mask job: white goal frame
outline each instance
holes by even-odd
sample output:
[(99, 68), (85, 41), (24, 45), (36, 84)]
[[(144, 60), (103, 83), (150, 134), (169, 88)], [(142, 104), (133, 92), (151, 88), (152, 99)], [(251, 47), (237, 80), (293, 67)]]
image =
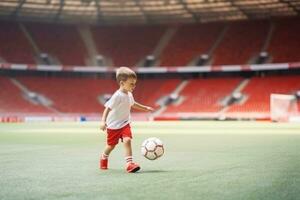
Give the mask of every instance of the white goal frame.
[(277, 94), (271, 94), (270, 97), (270, 119), (275, 122), (287, 122), (289, 121), (291, 117), (297, 116), (298, 112), (297, 99), (295, 95)]

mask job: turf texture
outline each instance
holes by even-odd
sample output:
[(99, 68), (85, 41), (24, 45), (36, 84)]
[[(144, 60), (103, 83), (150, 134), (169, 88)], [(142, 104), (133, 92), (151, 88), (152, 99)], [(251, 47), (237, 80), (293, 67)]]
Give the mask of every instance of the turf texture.
[[(105, 144), (105, 134), (99, 130), (98, 123), (94, 122), (73, 123), (38, 123), (0, 124), (0, 200), (37, 199), (35, 200), (47, 199), (51, 200), (58, 199), (69, 200), (73, 199), (122, 200), (153, 200), (157, 199), (168, 200), (193, 200), (197, 199), (208, 200), (222, 199), (227, 200), (235, 200), (248, 199), (279, 200), (300, 199), (300, 124), (257, 122), (223, 122), (194, 121), (190, 122), (132, 122), (134, 160), (141, 165), (141, 171), (134, 174), (129, 174), (125, 172), (122, 143), (112, 152), (109, 162), (109, 170), (101, 171), (98, 167), (99, 156)], [(156, 161), (148, 161), (140, 155), (140, 146), (143, 140), (149, 137), (159, 137), (165, 144), (165, 154)]]

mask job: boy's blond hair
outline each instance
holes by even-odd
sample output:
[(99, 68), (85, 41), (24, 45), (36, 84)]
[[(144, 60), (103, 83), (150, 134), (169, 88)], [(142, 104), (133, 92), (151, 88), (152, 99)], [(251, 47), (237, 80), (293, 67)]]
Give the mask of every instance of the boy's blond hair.
[(129, 68), (127, 67), (121, 67), (117, 69), (116, 74), (116, 78), (119, 85), (121, 81), (125, 81), (129, 78), (132, 78), (137, 79), (137, 76), (135, 72)]

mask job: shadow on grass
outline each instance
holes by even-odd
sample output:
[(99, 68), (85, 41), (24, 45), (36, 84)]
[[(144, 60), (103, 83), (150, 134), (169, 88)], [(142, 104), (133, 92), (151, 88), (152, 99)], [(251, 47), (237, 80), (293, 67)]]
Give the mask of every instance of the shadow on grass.
[[(118, 174), (131, 174), (131, 173), (127, 173), (125, 170), (121, 169), (110, 169), (108, 170), (100, 170), (99, 173), (103, 175), (107, 175), (109, 174), (111, 175), (116, 174), (120, 175)], [(160, 170), (141, 170), (135, 173), (132, 173), (133, 174), (147, 174), (164, 173), (169, 173), (172, 171)]]
[(161, 170), (143, 170), (141, 171), (137, 172), (141, 174), (148, 173), (167, 173), (171, 171)]

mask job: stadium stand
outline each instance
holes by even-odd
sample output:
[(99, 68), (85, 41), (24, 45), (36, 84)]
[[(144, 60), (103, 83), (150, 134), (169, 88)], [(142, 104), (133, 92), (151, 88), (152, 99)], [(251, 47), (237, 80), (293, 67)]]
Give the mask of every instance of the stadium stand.
[(87, 53), (83, 43), (75, 26), (71, 25), (44, 24), (36, 23), (29, 23), (24, 25), (36, 43), (42, 53), (46, 53), (58, 59), (61, 65), (66, 65), (85, 66), (85, 60)]
[(94, 113), (103, 111), (103, 107), (98, 100), (99, 95), (108, 93), (110, 94), (118, 87), (114, 80), (106, 79), (77, 78), (65, 78), (55, 77), (51, 78), (33, 77), (20, 77), (17, 79), (31, 90), (44, 95), (48, 98), (54, 102), (53, 108), (55, 108), (58, 112), (75, 113)]
[[(54, 103), (51, 107), (59, 113), (98, 113), (103, 111), (103, 107), (99, 101), (100, 96), (106, 94), (111, 95), (118, 87), (114, 80), (106, 79), (78, 78), (54, 77), (50, 78), (36, 77), (18, 77), (17, 80), (19, 81), (31, 91), (49, 98)], [(163, 113), (215, 113), (220, 111), (225, 107), (221, 105), (221, 101), (235, 89), (243, 79), (241, 78), (210, 78), (192, 79), (178, 95), (182, 98), (178, 103), (169, 105)], [(300, 90), (300, 77), (296, 75), (290, 76), (255, 77), (251, 78), (249, 84), (240, 92), (245, 96), (245, 100), (240, 104), (234, 104), (228, 107), (226, 113), (269, 113), (270, 99), (270, 93), (289, 94), (293, 94)], [(1, 112), (10, 113), (51, 113), (54, 111), (41, 105), (36, 105), (25, 99), (22, 91), (13, 84), (9, 78), (5, 77), (0, 77), (1, 97)], [(181, 79), (155, 79), (155, 82), (151, 79), (141, 79), (138, 84), (134, 92), (135, 100), (144, 104), (152, 106), (158, 109), (157, 100), (172, 93), (177, 86), (181, 83)], [(300, 103), (298, 100), (298, 105), (300, 108)], [(9, 90), (9, 95), (6, 94)]]
[(299, 46), (300, 48), (300, 36), (299, 32), (300, 32), (299, 20), (300, 18), (294, 18), (296, 19), (282, 20), (278, 20), (276, 24), (275, 30), (271, 41), (268, 50), (272, 58), (272, 62), (274, 63), (291, 62), (296, 62), (300, 61)]
[(186, 112), (217, 112), (222, 109), (221, 100), (231, 93), (236, 86), (241, 82), (242, 78), (211, 78), (207, 79), (194, 79), (189, 82), (179, 95), (184, 98), (181, 104), (177, 105), (172, 105), (166, 109), (165, 113)]
[(283, 76), (261, 77), (253, 77), (245, 88), (241, 92), (248, 97), (245, 102), (239, 105), (239, 104), (232, 105), (227, 112), (258, 112), (256, 113), (263, 112), (270, 112), (270, 97), (271, 93), (286, 94), (293, 94), (300, 89), (300, 76), (294, 75), (296, 76), (291, 76)]
[(212, 23), (214, 24), (194, 25), (185, 25), (181, 26), (166, 48), (165, 49), (161, 56), (161, 61), (160, 66), (185, 66), (194, 59), (202, 54), (208, 53), (208, 52), (213, 45), (221, 31), (224, 25), (219, 23)]
[[(299, 74), (300, 62), (299, 49), (300, 45), (299, 26), (299, 18), (293, 19), (283, 19), (272, 21), (251, 21), (220, 23), (198, 24), (174, 25), (179, 27), (161, 54), (160, 66), (168, 66), (157, 68), (134, 68), (140, 73), (145, 73), (139, 79), (134, 95), (138, 102), (158, 108), (157, 100), (172, 93), (184, 79), (189, 83), (181, 90), (178, 101), (166, 107), (163, 113), (216, 113), (220, 111), (228, 113), (269, 113), (270, 93), (292, 94), (300, 90), (300, 76), (293, 73)], [(88, 68), (86, 77), (75, 77), (67, 73), (83, 73), (81, 68), (70, 68), (66, 69), (59, 66), (48, 66), (55, 68), (51, 73), (43, 72), (45, 66), (27, 65), (13, 65), (7, 64), (0, 64), (1, 80), (0, 104), (1, 112), (48, 113), (52, 113), (56, 111), (60, 113), (99, 113), (104, 111), (99, 99), (102, 95), (111, 95), (118, 87), (114, 79), (94, 78), (93, 73), (113, 73), (114, 69), (109, 67), (97, 68)], [(90, 30), (99, 53), (113, 60), (113, 66), (134, 66), (157, 47), (168, 26), (92, 26)], [(26, 28), (41, 51), (57, 57), (62, 64), (75, 66), (84, 65), (87, 52), (75, 25), (67, 25), (31, 23), (24, 23)], [(0, 58), (8, 62), (25, 64), (30, 63), (35, 63), (33, 49), (18, 24), (14, 22), (2, 22), (0, 33)], [(16, 79), (31, 91), (44, 96), (53, 102), (50, 110), (49, 107), (35, 104), (24, 97), (24, 91), (20, 90), (10, 79), (11, 75), (18, 75)], [(234, 104), (223, 110), (224, 106), (220, 102), (235, 89), (243, 79), (244, 75), (248, 76), (250, 81), (241, 91), (245, 98), (239, 103)], [(212, 52), (212, 66), (207, 66), (206, 71), (197, 70), (201, 67), (191, 67), (186, 71), (186, 67), (178, 68), (173, 67), (187, 65), (202, 54)], [(262, 51), (264, 47), (269, 54), (274, 65), (245, 65)], [(220, 44), (216, 43), (221, 33), (228, 24), (228, 28)], [(228, 73), (234, 73), (235, 78), (213, 77)], [(205, 73), (209, 78), (199, 78), (199, 73)], [(21, 76), (24, 70), (33, 76)], [(220, 66), (221, 65), (239, 65), (231, 68)], [(270, 42), (268, 43), (267, 37), (270, 30)], [(268, 74), (264, 77), (256, 77), (262, 74)], [(269, 74), (282, 74), (277, 76), (270, 76)], [(149, 75), (148, 69), (154, 74)], [(60, 73), (64, 75), (55, 76)]]
[(48, 113), (52, 112), (48, 109), (40, 105), (36, 105), (32, 103), (25, 99), (23, 95), (21, 90), (15, 85), (13, 84), (9, 78), (0, 76), (0, 113)]
[[(104, 79), (78, 78), (53, 78), (31, 77), (20, 77), (17, 79), (31, 90), (44, 95), (55, 103), (53, 106), (58, 112), (75, 113), (94, 113), (103, 111), (103, 107), (98, 100), (99, 96), (106, 94), (111, 95), (118, 86), (114, 80)], [(166, 79), (159, 79), (154, 82), (151, 80), (140, 80), (135, 91), (135, 99), (148, 105), (158, 108), (156, 101), (161, 97), (165, 95), (169, 95), (176, 87), (180, 82), (179, 78), (170, 80)], [(145, 88), (155, 88), (155, 91), (151, 90), (145, 90)]]
[(138, 80), (137, 86), (134, 92), (135, 100), (144, 104), (151, 106), (155, 108), (158, 108), (159, 106), (156, 102), (162, 97), (166, 96), (171, 94), (181, 81), (180, 79), (154, 79), (156, 80), (150, 79), (145, 79), (143, 80)]
[(30, 45), (25, 36), (22, 32), (18, 24), (13, 22), (8, 22), (0, 21), (0, 42), (1, 46), (0, 51), (0, 57), (5, 61), (10, 63), (25, 64), (31, 64), (35, 63), (34, 57), (33, 50)]
[(241, 22), (231, 23), (229, 28), (224, 37), (222, 41), (216, 49), (213, 55), (213, 65), (226, 65), (243, 64), (247, 64), (250, 60), (252, 58), (258, 55), (262, 48), (264, 44), (268, 30), (270, 26), (267, 21), (249, 21), (245, 22)]
[[(266, 41), (267, 34), (270, 27), (270, 21), (258, 20), (256, 21), (249, 21), (229, 23), (219, 23), (181, 25), (160, 56), (160, 66), (184, 66), (189, 64), (202, 54), (209, 53), (219, 36), (225, 25), (229, 24), (229, 28), (221, 42), (212, 53), (212, 65), (223, 65), (246, 64), (253, 58), (260, 53)], [(168, 27), (166, 26), (139, 26), (91, 26), (93, 38), (99, 53), (112, 60), (114, 66), (135, 66), (148, 55), (152, 54), (159, 41)], [(66, 25), (34, 23), (26, 23), (25, 26), (39, 49), (42, 53), (46, 53), (58, 59), (62, 65), (76, 65), (84, 66), (86, 63), (87, 51), (79, 34), (75, 25)], [(300, 45), (299, 26), (299, 18), (291, 19), (277, 20), (274, 32), (271, 38), (270, 43), (266, 51), (271, 55), (273, 63), (288, 62), (298, 62), (300, 58), (297, 50)], [(17, 23), (1, 21), (0, 40), (2, 47), (0, 50), (0, 55), (6, 62), (28, 64), (35, 63), (33, 49)]]
[(165, 28), (161, 26), (127, 26), (109, 27), (93, 26), (92, 29), (93, 36), (99, 53), (108, 58), (112, 60), (114, 66), (134, 66), (148, 55), (152, 53), (158, 43), (164, 32)]

